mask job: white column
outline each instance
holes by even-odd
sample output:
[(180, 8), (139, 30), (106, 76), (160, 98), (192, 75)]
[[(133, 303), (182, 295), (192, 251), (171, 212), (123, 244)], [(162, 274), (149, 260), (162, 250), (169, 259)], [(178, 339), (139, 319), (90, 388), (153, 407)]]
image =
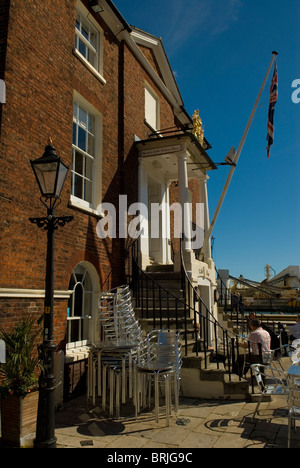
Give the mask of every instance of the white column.
[[(139, 157), (138, 183), (138, 191), (139, 203), (143, 203), (147, 209), (148, 207), (148, 177), (144, 159)], [(149, 212), (148, 216), (143, 219), (141, 228), (142, 227), (144, 231), (142, 235), (140, 240), (141, 266), (143, 268), (149, 264)], [(144, 211), (147, 212), (147, 210)]]
[[(201, 180), (200, 183), (200, 202), (204, 204), (204, 223), (202, 227), (206, 235), (206, 233), (208, 230), (210, 225), (209, 212), (208, 198), (207, 185), (208, 176), (206, 176), (206, 178)], [(203, 253), (205, 259), (210, 258), (211, 258), (211, 242), (210, 239)]]
[(166, 225), (166, 263), (168, 264), (172, 264), (171, 246), (170, 241), (171, 243), (171, 230), (170, 209), (170, 188), (171, 182), (167, 180), (166, 185), (166, 221), (165, 219)]
[(192, 251), (191, 246), (191, 222), (189, 204), (188, 174), (187, 165), (187, 160), (188, 154), (186, 150), (178, 155), (178, 182), (179, 202), (182, 208), (182, 229), (184, 236), (183, 249), (186, 253), (186, 251)]

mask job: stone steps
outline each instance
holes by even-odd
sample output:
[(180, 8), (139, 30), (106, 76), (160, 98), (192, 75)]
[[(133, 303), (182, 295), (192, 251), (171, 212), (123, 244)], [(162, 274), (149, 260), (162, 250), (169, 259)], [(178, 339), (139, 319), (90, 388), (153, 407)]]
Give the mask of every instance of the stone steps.
[[(147, 268), (147, 273), (162, 289), (152, 284), (151, 280), (143, 280), (143, 287), (140, 293), (142, 295), (140, 307), (135, 307), (136, 315), (145, 333), (149, 333), (153, 328), (155, 315), (155, 328), (181, 329), (181, 339), (183, 355), (183, 362), (181, 372), (181, 389), (183, 397), (221, 399), (245, 399), (249, 394), (249, 383), (245, 380), (241, 380), (233, 374), (229, 376), (222, 362), (216, 363), (215, 354), (213, 349), (204, 352), (204, 347), (200, 340), (198, 347), (198, 357), (195, 353), (195, 332), (192, 318), (185, 319), (186, 310), (180, 274), (173, 271), (172, 266), (166, 264), (162, 269), (161, 265), (152, 265)], [(169, 292), (180, 299), (176, 308), (174, 299)], [(184, 330), (187, 321), (187, 331)]]

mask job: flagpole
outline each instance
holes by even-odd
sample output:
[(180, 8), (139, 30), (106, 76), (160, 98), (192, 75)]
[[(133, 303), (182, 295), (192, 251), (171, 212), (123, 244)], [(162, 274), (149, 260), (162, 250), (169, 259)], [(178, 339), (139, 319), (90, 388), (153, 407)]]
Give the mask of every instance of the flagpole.
[(219, 200), (215, 213), (209, 228), (205, 235), (204, 242), (202, 248), (202, 254), (206, 248), (210, 238), (217, 219), (224, 201), (227, 192), (234, 173), (242, 151), (250, 128), (255, 114), (262, 94), (266, 84), (269, 75), (273, 64), (279, 52), (273, 51), (272, 59), (265, 77), (252, 111), (238, 149), (234, 158), (233, 163), (222, 193)]

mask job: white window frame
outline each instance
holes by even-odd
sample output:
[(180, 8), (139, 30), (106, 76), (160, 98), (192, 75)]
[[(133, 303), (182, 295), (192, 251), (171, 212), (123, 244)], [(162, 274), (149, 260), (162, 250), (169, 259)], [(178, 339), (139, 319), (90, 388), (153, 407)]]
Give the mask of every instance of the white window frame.
[[(94, 128), (95, 141), (94, 142), (94, 155), (89, 155), (73, 143), (72, 146), (71, 188), (70, 205), (101, 217), (102, 215), (97, 208), (101, 205), (102, 197), (102, 137), (103, 119), (101, 114), (87, 101), (81, 96), (78, 92), (74, 91), (74, 105), (78, 106), (84, 110), (95, 119)], [(85, 200), (76, 196), (73, 191), (74, 187), (73, 179), (75, 172), (74, 161), (73, 156), (75, 151), (82, 153), (84, 157), (92, 159), (91, 156), (93, 156), (92, 179), (92, 198), (91, 202)], [(74, 116), (73, 121), (74, 123)]]
[[(156, 132), (160, 129), (160, 100), (158, 95), (157, 94), (147, 82), (145, 82), (145, 122), (150, 128), (152, 130)], [(149, 114), (149, 100), (148, 96), (152, 99), (155, 104), (155, 124), (153, 121), (151, 117), (151, 110)]]
[[(78, 264), (72, 273), (73, 278), (75, 282), (71, 299), (72, 308), (68, 310), (67, 322), (67, 339), (66, 348), (67, 350), (89, 345), (91, 341), (91, 324), (93, 319), (94, 299), (94, 290), (93, 279), (89, 271), (84, 264)], [(82, 338), (83, 328), (83, 323), (86, 322), (88, 329), (88, 338), (84, 340), (80, 340), (75, 342), (70, 342), (71, 336), (71, 327), (68, 326), (72, 321), (78, 321), (79, 325), (79, 338)], [(76, 288), (78, 288), (81, 287), (83, 291), (82, 316), (74, 316), (75, 303), (74, 298)], [(92, 286), (92, 291), (87, 291), (83, 284), (87, 274), (88, 275)], [(85, 314), (85, 298), (87, 294), (90, 295), (90, 309), (88, 314)], [(84, 271), (83, 277), (81, 281), (77, 280), (76, 275), (76, 268), (81, 267)]]
[[(89, 70), (105, 85), (106, 81), (103, 76), (103, 55), (104, 33), (102, 29), (93, 17), (82, 3), (78, 0), (77, 0), (76, 11), (75, 36), (75, 42), (74, 53)], [(80, 18), (80, 30), (82, 26), (83, 19), (87, 25), (89, 29), (88, 35), (90, 36), (91, 32), (95, 32), (97, 37), (96, 40), (96, 47), (94, 47), (89, 39), (85, 38), (81, 32), (76, 25), (78, 17)], [(79, 40), (93, 53), (96, 55), (96, 62), (95, 66), (81, 53), (78, 47)]]

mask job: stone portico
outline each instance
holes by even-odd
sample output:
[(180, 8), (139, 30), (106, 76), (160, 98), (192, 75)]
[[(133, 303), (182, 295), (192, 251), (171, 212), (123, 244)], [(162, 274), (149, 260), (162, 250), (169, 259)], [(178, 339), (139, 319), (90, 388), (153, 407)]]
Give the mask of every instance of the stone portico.
[[(200, 250), (203, 244), (204, 235), (209, 226), (209, 214), (207, 189), (208, 171), (216, 168), (209, 156), (196, 137), (191, 133), (185, 133), (164, 137), (160, 137), (136, 142), (139, 160), (139, 202), (148, 208), (142, 220), (143, 233), (141, 237), (140, 248), (140, 265), (144, 271), (150, 264), (161, 265), (174, 265), (174, 271), (180, 271), (180, 252), (172, 256), (171, 231), (178, 240), (184, 232), (183, 253), (186, 269), (194, 286), (198, 286), (204, 301), (211, 311), (214, 307), (213, 295), (216, 286), (214, 262), (211, 257), (211, 246), (209, 242), (204, 252)], [(194, 222), (192, 211), (193, 211), (189, 182), (196, 179), (199, 184), (199, 203), (196, 208), (196, 222)], [(178, 187), (178, 200), (171, 205), (170, 198), (170, 186), (174, 181)], [(171, 212), (174, 212), (174, 225), (171, 225)], [(203, 146), (208, 147), (205, 141)], [(197, 258), (194, 252), (198, 253)]]

